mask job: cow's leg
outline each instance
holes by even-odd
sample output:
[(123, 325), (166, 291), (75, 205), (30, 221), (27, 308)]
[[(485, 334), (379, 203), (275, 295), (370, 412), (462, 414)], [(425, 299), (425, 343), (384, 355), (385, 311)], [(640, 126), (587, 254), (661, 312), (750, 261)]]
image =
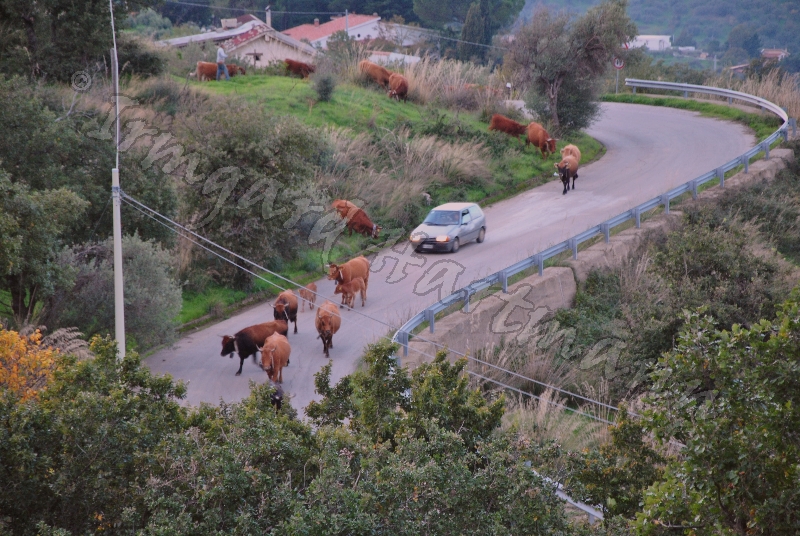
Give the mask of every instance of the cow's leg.
[(297, 328), (297, 322), (296, 318), (293, 320), (294, 324), (294, 332), (296, 335), (298, 331)]
[(240, 354), (240, 366), (238, 370), (235, 375), (237, 376), (241, 375), (243, 367), (243, 363), (247, 356), (243, 357)]

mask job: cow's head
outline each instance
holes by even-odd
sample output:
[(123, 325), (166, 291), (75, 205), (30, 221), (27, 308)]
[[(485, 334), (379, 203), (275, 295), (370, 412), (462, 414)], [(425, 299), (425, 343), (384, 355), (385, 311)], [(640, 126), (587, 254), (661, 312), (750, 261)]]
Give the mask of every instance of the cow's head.
[(553, 164), (557, 170), (562, 181), (569, 181), (569, 176), (568, 178), (569, 170), (569, 166), (566, 161), (562, 160), (561, 162)]
[(373, 224), (371, 235), (372, 238), (378, 238), (381, 230), (382, 230), (382, 227), (378, 225)]
[(231, 336), (225, 335), (222, 338), (222, 349), (221, 356), (225, 356), (227, 355), (232, 358), (233, 354), (236, 350), (235, 338)]
[(267, 373), (269, 378), (272, 379), (272, 375), (274, 374), (274, 368), (273, 364), (275, 347), (273, 346), (269, 347), (265, 344), (263, 347), (257, 348), (261, 354), (261, 368)]
[(341, 284), (337, 284), (335, 288), (335, 292), (334, 293), (335, 295), (340, 294), (341, 294), (344, 292), (343, 285)]
[(273, 307), (274, 309), (274, 320), (288, 320), (287, 303), (281, 299), (277, 299)]
[(329, 266), (328, 280), (335, 280), (339, 278), (340, 276), (340, 270), (339, 265), (335, 264), (336, 263), (332, 263)]
[(246, 71), (244, 67), (242, 66), (238, 66), (238, 70), (241, 75), (246, 75)]
[(271, 405), (275, 408), (276, 412), (280, 410), (281, 408), (284, 397), (284, 393), (282, 388), (280, 385), (276, 385), (274, 390), (270, 397), (270, 401)]
[(548, 138), (546, 141), (547, 150), (551, 153), (555, 153), (556, 149), (556, 143), (558, 140), (552, 138)]

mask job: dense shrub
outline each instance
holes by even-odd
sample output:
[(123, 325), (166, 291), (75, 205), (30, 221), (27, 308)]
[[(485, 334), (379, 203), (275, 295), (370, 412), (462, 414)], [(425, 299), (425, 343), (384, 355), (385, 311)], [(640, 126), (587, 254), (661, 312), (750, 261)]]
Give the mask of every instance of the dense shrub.
[(157, 76), (165, 71), (165, 58), (160, 50), (156, 49), (152, 42), (130, 34), (121, 33), (117, 41), (119, 66), (121, 75), (128, 74), (135, 75), (141, 77)]
[[(126, 335), (132, 348), (145, 349), (174, 340), (176, 335), (175, 318), (181, 307), (181, 291), (170, 273), (171, 258), (169, 253), (154, 243), (145, 241), (135, 235), (123, 237), (123, 261)], [(95, 334), (105, 335), (113, 333), (115, 323), (113, 265), (113, 244), (110, 239), (100, 244), (77, 246), (65, 250), (58, 263), (72, 270), (74, 277), (74, 284), (57, 292), (52, 298), (50, 313), (42, 320), (51, 330), (60, 327), (76, 327), (89, 337)]]
[(331, 100), (336, 86), (336, 78), (332, 73), (326, 72), (315, 74), (312, 81), (312, 86), (317, 95), (319, 102), (327, 102)]

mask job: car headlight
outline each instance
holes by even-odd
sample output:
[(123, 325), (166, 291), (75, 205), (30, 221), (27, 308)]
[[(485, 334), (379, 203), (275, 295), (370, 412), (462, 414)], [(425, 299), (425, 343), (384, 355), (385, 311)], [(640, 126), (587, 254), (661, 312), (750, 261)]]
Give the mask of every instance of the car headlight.
[(419, 242), (423, 240), (424, 240), (425, 236), (422, 234), (412, 234), (410, 237), (410, 241), (413, 242)]
[(441, 235), (436, 237), (436, 242), (449, 242), (450, 238), (449, 236), (445, 235)]

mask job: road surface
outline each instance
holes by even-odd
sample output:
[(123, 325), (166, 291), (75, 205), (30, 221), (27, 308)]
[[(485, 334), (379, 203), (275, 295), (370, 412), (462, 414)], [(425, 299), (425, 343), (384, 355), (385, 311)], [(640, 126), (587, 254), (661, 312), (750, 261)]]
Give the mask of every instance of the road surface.
[[(580, 169), (575, 190), (562, 196), (562, 183), (557, 180), (486, 208), (487, 227), (486, 242), (465, 244), (456, 254), (413, 254), (406, 241), (380, 253), (373, 261), (366, 308), (356, 301), (356, 311), (343, 311), (342, 329), (334, 337), (332, 381), (354, 371), (366, 345), (390, 334), (408, 318), (458, 288), (534, 254), (714, 168), (745, 152), (757, 143), (753, 133), (740, 124), (702, 117), (693, 112), (661, 107), (604, 102), (601, 119), (587, 132), (606, 146), (605, 157)], [(249, 395), (249, 382), (265, 383), (267, 374), (250, 360), (245, 361), (242, 376), (235, 376), (239, 358), (221, 357), (221, 336), (273, 318), (272, 308), (264, 303), (214, 325), (187, 335), (170, 348), (162, 349), (144, 361), (155, 374), (169, 374), (188, 383), (187, 404), (235, 402)], [(314, 314), (307, 309), (298, 315), (298, 334), (290, 333), (291, 365), (283, 370), (284, 390), (292, 396), (291, 403), (300, 413), (315, 396), (312, 376), (327, 362), (314, 327)], [(323, 279), (316, 282), (320, 293), (339, 304), (340, 296), (333, 296), (334, 282)]]

